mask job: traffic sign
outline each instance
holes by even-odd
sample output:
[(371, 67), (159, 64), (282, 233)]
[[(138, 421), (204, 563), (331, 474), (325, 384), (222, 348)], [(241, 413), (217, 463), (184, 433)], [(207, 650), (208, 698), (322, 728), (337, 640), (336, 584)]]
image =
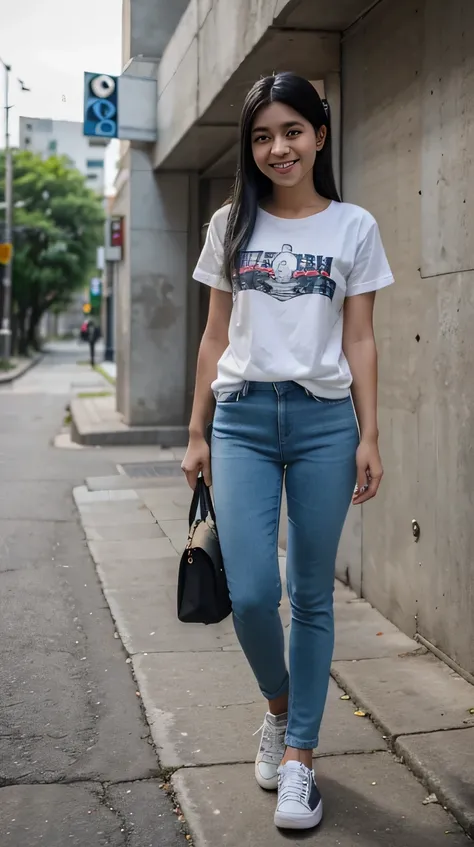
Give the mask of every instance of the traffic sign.
[(92, 298), (100, 297), (101, 293), (101, 278), (92, 278), (90, 281), (90, 294)]
[(9, 264), (11, 260), (13, 248), (11, 243), (0, 243), (0, 264), (5, 265)]
[(84, 314), (88, 314), (91, 312), (91, 308), (92, 308), (90, 303), (85, 303), (83, 306), (83, 312)]

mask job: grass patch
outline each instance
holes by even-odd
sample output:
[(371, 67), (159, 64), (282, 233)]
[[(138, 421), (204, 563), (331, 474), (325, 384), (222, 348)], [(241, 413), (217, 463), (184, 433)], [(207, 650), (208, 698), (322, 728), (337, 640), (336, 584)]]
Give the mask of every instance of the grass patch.
[(72, 416), (70, 412), (68, 412), (65, 416), (63, 420), (63, 425), (66, 426), (70, 426), (72, 422)]
[(115, 386), (116, 382), (116, 380), (106, 372), (107, 371), (100, 366), (101, 365), (96, 365), (94, 368), (97, 372), (101, 374), (101, 376), (107, 380), (111, 385)]
[(98, 391), (82, 392), (78, 393), (77, 397), (81, 399), (95, 398), (102, 397), (106, 397), (113, 396), (113, 392), (107, 391)]
[(0, 372), (7, 372), (14, 369), (16, 367), (15, 363), (9, 360), (1, 359), (0, 362)]

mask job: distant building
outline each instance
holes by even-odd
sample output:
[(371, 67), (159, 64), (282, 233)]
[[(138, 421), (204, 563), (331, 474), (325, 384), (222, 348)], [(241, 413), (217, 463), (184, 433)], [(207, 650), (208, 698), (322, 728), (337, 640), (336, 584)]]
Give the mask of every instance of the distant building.
[(88, 186), (98, 194), (103, 197), (105, 189), (105, 152), (110, 139), (102, 138), (88, 138), (83, 135), (83, 122), (78, 122), (26, 117), (20, 117), (20, 149), (29, 150), (46, 158), (53, 155), (66, 156), (72, 167), (77, 168), (86, 178)]

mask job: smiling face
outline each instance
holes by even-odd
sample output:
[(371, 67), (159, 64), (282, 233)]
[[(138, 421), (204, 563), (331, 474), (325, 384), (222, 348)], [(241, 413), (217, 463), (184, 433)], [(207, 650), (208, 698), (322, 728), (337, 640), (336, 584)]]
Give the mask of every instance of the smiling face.
[(316, 132), (311, 124), (292, 108), (280, 102), (275, 102), (257, 111), (252, 128), (252, 151), (255, 162), (260, 171), (277, 185), (290, 187), (299, 184), (302, 180), (311, 179), (317, 153), (323, 148), (326, 137), (326, 127), (322, 127)]

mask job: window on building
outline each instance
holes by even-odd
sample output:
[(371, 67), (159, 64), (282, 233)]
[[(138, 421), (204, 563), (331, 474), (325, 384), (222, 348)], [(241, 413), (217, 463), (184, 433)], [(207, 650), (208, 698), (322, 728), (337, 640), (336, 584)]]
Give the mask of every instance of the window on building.
[(51, 153), (56, 153), (57, 151), (57, 141), (55, 140), (50, 140), (48, 144), (48, 151)]
[(101, 137), (90, 137), (88, 143), (90, 147), (107, 147), (110, 141), (110, 138), (106, 137), (107, 138)]
[(93, 181), (98, 179), (98, 175), (94, 173), (90, 174), (87, 174), (87, 178), (89, 181)]
[(30, 137), (26, 136), (25, 137), (24, 142), (25, 146), (26, 146), (30, 145), (31, 141)]
[(48, 133), (53, 133), (53, 119), (36, 119), (35, 123), (35, 127), (37, 131)]
[(31, 123), (27, 123), (26, 125), (26, 129), (29, 131), (30, 131), (34, 128), (33, 127)]
[(98, 160), (90, 159), (92, 160), (87, 160), (86, 163), (87, 168), (103, 168), (104, 166), (104, 160)]

